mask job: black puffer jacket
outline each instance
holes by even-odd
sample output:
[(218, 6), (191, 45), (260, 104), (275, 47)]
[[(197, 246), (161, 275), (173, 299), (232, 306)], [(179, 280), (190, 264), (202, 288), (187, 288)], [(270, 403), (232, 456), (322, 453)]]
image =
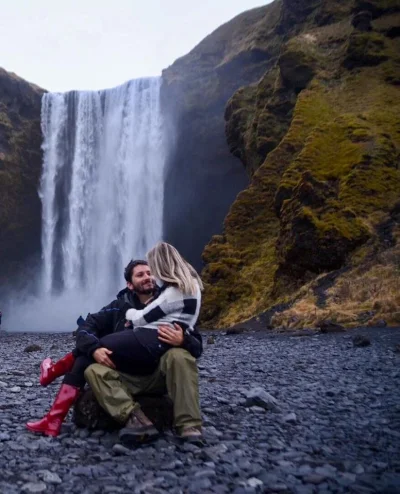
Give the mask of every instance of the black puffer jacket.
[[(95, 314), (88, 314), (84, 324), (81, 324), (77, 330), (76, 339), (76, 347), (78, 351), (91, 357), (93, 352), (102, 346), (99, 340), (104, 336), (115, 332), (125, 330), (125, 320), (126, 304), (129, 304), (132, 308), (141, 310), (146, 306), (140, 302), (136, 293), (126, 288), (118, 293), (116, 300), (115, 300)], [(189, 333), (184, 332), (184, 342), (182, 347), (190, 352), (196, 359), (200, 357), (203, 349), (202, 342), (202, 337), (198, 331), (196, 329)], [(157, 291), (156, 297), (160, 294)]]

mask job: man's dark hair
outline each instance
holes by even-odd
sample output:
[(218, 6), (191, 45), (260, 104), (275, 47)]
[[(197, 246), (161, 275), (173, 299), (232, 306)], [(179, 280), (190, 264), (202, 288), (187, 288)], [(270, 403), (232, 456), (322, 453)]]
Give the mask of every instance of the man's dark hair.
[(131, 283), (132, 281), (132, 277), (134, 268), (139, 265), (144, 265), (148, 266), (148, 262), (145, 260), (131, 260), (125, 268), (124, 271), (124, 277), (127, 282)]

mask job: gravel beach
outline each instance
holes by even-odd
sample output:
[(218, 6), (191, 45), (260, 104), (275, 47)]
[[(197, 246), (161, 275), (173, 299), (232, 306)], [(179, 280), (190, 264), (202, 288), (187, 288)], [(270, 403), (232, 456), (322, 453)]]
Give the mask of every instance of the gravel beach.
[[(379, 329), (369, 328), (334, 334), (275, 334), (260, 332), (228, 336), (222, 333), (214, 334), (215, 343), (205, 344), (205, 352), (199, 361), (201, 398), (206, 444), (202, 447), (180, 443), (170, 434), (149, 445), (135, 449), (128, 449), (119, 444), (115, 433), (77, 429), (68, 418), (59, 437), (54, 439), (34, 435), (25, 430), (25, 421), (43, 417), (58, 389), (59, 381), (46, 388), (40, 387), (38, 381), (39, 364), (47, 355), (56, 359), (74, 347), (71, 334), (0, 333), (0, 492), (7, 494), (26, 492), (67, 493), (223, 493), (227, 492), (242, 493), (400, 493), (400, 329)], [(368, 339), (366, 346), (354, 347), (353, 337), (360, 334)], [(25, 351), (29, 345), (39, 345), (37, 351)]]

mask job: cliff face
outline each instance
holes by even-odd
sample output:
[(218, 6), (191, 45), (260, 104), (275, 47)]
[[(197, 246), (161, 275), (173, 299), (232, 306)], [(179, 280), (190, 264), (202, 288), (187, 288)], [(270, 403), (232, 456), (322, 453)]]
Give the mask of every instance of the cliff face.
[(40, 252), (40, 202), (37, 192), (42, 163), (40, 117), (41, 107), (41, 97), (44, 91), (12, 74), (0, 68), (0, 233), (0, 260), (0, 280), (4, 282), (18, 271), (21, 262)]
[(187, 55), (179, 59), (170, 67), (163, 72), (164, 84), (162, 90), (165, 113), (171, 116), (171, 128), (177, 138), (174, 144), (175, 152), (170, 155), (166, 181), (165, 206), (165, 238), (173, 243), (191, 261), (199, 267), (202, 250), (213, 234), (221, 232), (224, 218), (237, 193), (248, 184), (248, 177), (243, 166), (229, 151), (225, 136), (224, 109), (229, 99), (239, 87), (256, 82), (274, 62), (279, 52), (279, 37), (274, 30), (279, 18), (280, 2), (245, 12), (218, 29), (204, 40)]
[[(365, 294), (360, 298), (351, 290), (346, 302), (341, 297), (341, 286), (354, 282), (354, 292), (380, 272), (387, 278), (391, 272), (398, 274), (398, 205), (400, 189), (400, 38), (400, 5), (397, 0), (313, 1), (282, 0), (279, 17), (271, 36), (279, 36), (282, 43), (279, 56), (267, 70), (258, 84), (239, 89), (229, 101), (225, 113), (227, 138), (231, 151), (242, 160), (251, 178), (250, 186), (238, 195), (225, 220), (223, 235), (214, 236), (203, 252), (203, 259), (206, 264), (203, 274), (207, 287), (204, 299), (203, 323), (212, 326), (228, 326), (261, 314), (276, 304), (286, 302), (291, 309), (276, 316), (271, 324), (299, 326), (311, 324), (329, 316), (348, 324), (359, 322), (360, 314), (370, 313), (369, 320), (382, 316), (395, 322), (400, 314), (388, 308), (400, 300), (400, 290), (396, 281), (392, 294), (382, 292), (392, 305)], [(324, 273), (330, 273), (329, 283)]]

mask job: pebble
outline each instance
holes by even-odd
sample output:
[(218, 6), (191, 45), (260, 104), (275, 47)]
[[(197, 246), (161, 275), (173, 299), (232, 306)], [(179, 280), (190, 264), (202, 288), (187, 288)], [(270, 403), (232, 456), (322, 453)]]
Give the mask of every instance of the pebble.
[[(38, 384), (39, 361), (50, 354), (55, 360), (71, 349), (72, 335), (26, 333), (0, 336), (0, 492), (11, 494), (42, 492), (51, 494), (150, 493), (246, 493), (341, 494), (350, 493), (400, 492), (400, 429), (399, 360), (393, 349), (400, 341), (400, 331), (388, 328), (364, 328), (363, 333), (372, 343), (365, 349), (354, 348), (347, 333), (320, 335), (316, 338), (297, 338), (260, 332), (227, 336), (219, 335), (214, 344), (207, 346), (201, 359), (200, 396), (206, 425), (204, 429), (205, 445), (180, 444), (170, 433), (151, 445), (131, 449), (119, 444), (117, 433), (102, 430), (88, 431), (71, 426), (70, 416), (57, 439), (30, 434), (24, 427), (28, 420), (42, 417), (58, 389), (59, 381), (45, 388)], [(36, 344), (43, 349), (34, 354), (23, 352), (24, 347)]]
[(21, 487), (21, 491), (23, 492), (34, 493), (44, 492), (47, 488), (46, 484), (43, 482), (28, 482)]
[(261, 387), (256, 387), (249, 390), (246, 396), (246, 406), (249, 407), (255, 406), (263, 408), (267, 410), (276, 410), (278, 407), (278, 402), (275, 397), (274, 397), (263, 388)]
[(42, 471), (38, 472), (38, 476), (46, 483), (55, 484), (60, 484), (62, 481), (58, 474), (51, 472), (47, 470)]
[(303, 479), (304, 482), (307, 483), (315, 485), (321, 484), (326, 478), (324, 475), (315, 474), (311, 473), (311, 474), (304, 476)]
[(248, 478), (247, 483), (248, 485), (253, 488), (261, 487), (264, 485), (262, 481), (259, 479), (254, 477), (249, 479)]
[(296, 414), (292, 412), (288, 414), (283, 417), (283, 421), (287, 423), (295, 423), (297, 422), (297, 418)]

